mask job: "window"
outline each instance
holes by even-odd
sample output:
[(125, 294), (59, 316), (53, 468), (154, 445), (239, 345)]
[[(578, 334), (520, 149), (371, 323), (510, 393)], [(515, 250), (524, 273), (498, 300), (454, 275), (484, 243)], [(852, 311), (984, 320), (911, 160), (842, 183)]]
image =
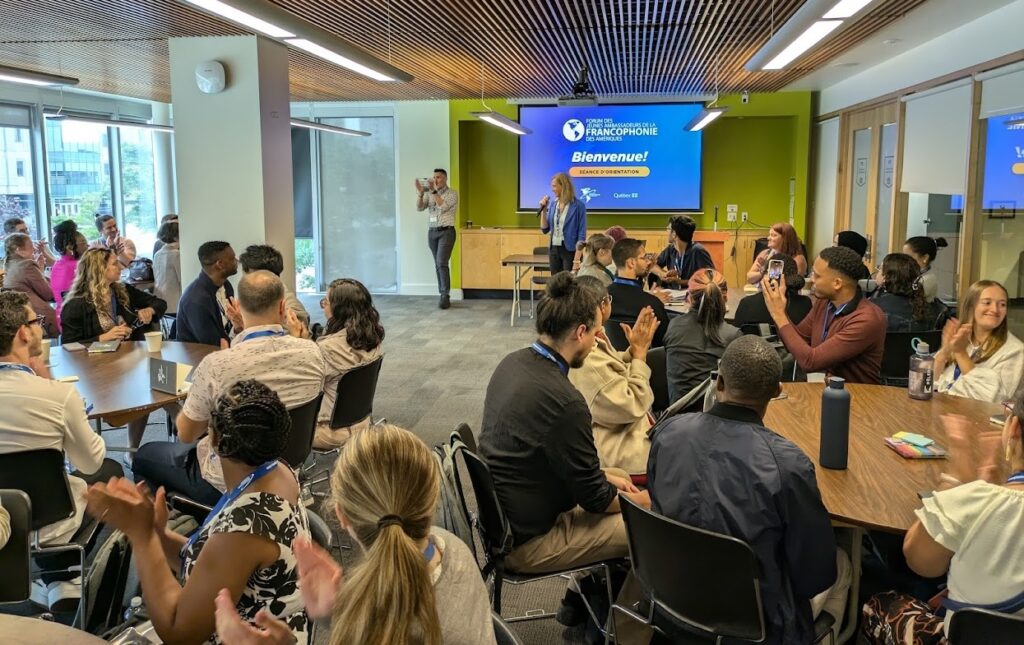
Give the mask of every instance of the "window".
[(96, 239), (95, 214), (113, 214), (110, 168), (110, 129), (103, 125), (51, 119), (47, 119), (45, 126), (47, 149), (47, 169), (50, 179), (50, 191), (53, 202), (52, 213), (57, 217), (73, 219), (78, 225), (81, 232), (89, 239)]
[(29, 222), (36, 222), (35, 194), (31, 162), (32, 152), (28, 134), (30, 125), (30, 114), (27, 107), (0, 105), (0, 221), (13, 217), (19, 217)]
[(120, 156), (121, 192), (123, 207), (123, 234), (134, 242), (140, 255), (150, 257), (155, 243), (159, 223), (155, 200), (155, 184), (152, 131), (146, 129), (122, 127), (118, 129)]

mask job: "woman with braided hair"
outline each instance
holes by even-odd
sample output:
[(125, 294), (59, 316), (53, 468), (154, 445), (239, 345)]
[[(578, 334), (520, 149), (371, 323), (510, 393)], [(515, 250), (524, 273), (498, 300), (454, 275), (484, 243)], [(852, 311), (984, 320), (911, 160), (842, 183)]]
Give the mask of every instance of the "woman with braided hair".
[(214, 601), (220, 590), (243, 618), (258, 625), (277, 619), (289, 643), (307, 643), (308, 620), (297, 584), (297, 561), (293, 545), (309, 535), (307, 514), (299, 501), (299, 487), (291, 469), (278, 463), (291, 429), (291, 418), (275, 392), (255, 380), (238, 382), (218, 398), (210, 423), (211, 440), (222, 464), (227, 491), (200, 527), (189, 539), (167, 530), (166, 494), (161, 487), (151, 499), (143, 486), (118, 478), (91, 487), (87, 494), (88, 512), (126, 534), (132, 545), (146, 606), (156, 632), (163, 642), (222, 642), (215, 632)]
[[(338, 457), (332, 476), (330, 501), (341, 525), (364, 550), (361, 561), (342, 575), (341, 568), (323, 549), (301, 542), (296, 546), (302, 595), (312, 618), (331, 618), (331, 645), (495, 645), (487, 592), (471, 551), (455, 535), (432, 525), (440, 489), (440, 470), (428, 447), (411, 432), (391, 425), (373, 426), (352, 436)], [(256, 629), (241, 622), (225, 589), (217, 598), (217, 630), (223, 641), (236, 645), (286, 644), (288, 635), (279, 621), (263, 621)]]

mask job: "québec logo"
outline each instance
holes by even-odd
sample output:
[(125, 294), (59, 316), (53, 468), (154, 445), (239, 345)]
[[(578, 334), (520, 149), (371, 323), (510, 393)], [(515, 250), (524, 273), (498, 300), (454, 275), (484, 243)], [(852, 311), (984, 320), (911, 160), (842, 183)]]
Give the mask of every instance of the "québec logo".
[(586, 129), (583, 123), (577, 119), (569, 119), (563, 126), (562, 132), (565, 139), (571, 142), (575, 142), (581, 140), (585, 134)]

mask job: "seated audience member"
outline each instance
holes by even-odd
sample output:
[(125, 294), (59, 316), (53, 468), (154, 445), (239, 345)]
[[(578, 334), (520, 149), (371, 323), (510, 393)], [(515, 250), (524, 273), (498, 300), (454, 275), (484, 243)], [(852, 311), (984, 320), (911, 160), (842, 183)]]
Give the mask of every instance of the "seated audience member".
[(649, 307), (653, 310), (660, 324), (652, 343), (653, 348), (663, 346), (664, 331), (668, 326), (668, 316), (663, 303), (659, 297), (645, 291), (643, 285), (652, 265), (652, 261), (648, 255), (642, 241), (629, 238), (624, 238), (613, 246), (613, 257), (617, 270), (617, 276), (607, 291), (612, 297), (612, 310), (611, 317), (614, 321), (632, 323), (644, 308)]
[(849, 582), (849, 563), (836, 544), (831, 524), (816, 483), (814, 465), (798, 447), (763, 425), (763, 418), (770, 400), (780, 392), (779, 377), (783, 365), (775, 349), (760, 337), (749, 335), (735, 340), (723, 353), (717, 384), (717, 403), (709, 412), (679, 415), (653, 434), (648, 470), (648, 483), (654, 511), (682, 523), (739, 538), (751, 545), (761, 569), (760, 586), (768, 644), (812, 643), (814, 617), (823, 608), (836, 619), (835, 630), (841, 626)]
[[(284, 269), (284, 263), (282, 254), (272, 246), (266, 245), (250, 245), (238, 258), (241, 264), (243, 273), (247, 273), (257, 270), (266, 270), (280, 277)], [(309, 314), (291, 289), (285, 284), (285, 304), (296, 316), (303, 325), (308, 328), (309, 324)]]
[(697, 272), (689, 279), (688, 288), (689, 311), (682, 315), (673, 317), (664, 338), (666, 352), (669, 399), (672, 403), (683, 397), (705, 380), (716, 367), (727, 346), (740, 335), (740, 330), (725, 322), (727, 307), (726, 299), (728, 288), (724, 276), (713, 269), (707, 269)]
[(55, 311), (49, 303), (53, 302), (54, 296), (52, 289), (34, 258), (35, 250), (31, 239), (27, 234), (15, 233), (7, 237), (4, 243), (6, 256), (4, 261), (5, 275), (4, 287), (27, 294), (31, 306), (36, 314), (44, 318), (44, 332), (47, 337), (56, 337), (59, 332)]
[[(783, 262), (783, 282), (785, 287), (787, 300), (786, 311), (787, 316), (793, 324), (799, 324), (810, 311), (813, 303), (810, 297), (803, 295), (801, 291), (805, 284), (804, 273), (800, 273), (796, 262), (788, 255), (781, 253), (774, 253), (770, 259)], [(733, 323), (736, 327), (741, 328), (745, 325), (773, 324), (773, 320), (768, 310), (763, 296), (759, 293), (754, 293), (742, 298), (737, 306)], [(767, 262), (764, 267), (767, 271)]]
[(628, 237), (627, 231), (621, 226), (616, 225), (609, 228), (603, 233), (612, 238), (616, 242), (617, 242)]
[(678, 215), (670, 218), (667, 230), (669, 238), (669, 244), (659, 255), (650, 270), (666, 284), (685, 284), (695, 272), (701, 269), (714, 269), (713, 259), (702, 244), (693, 242), (693, 237), (697, 227), (695, 222), (690, 216)]
[(835, 235), (835, 246), (848, 248), (856, 253), (862, 262), (862, 266), (857, 278), (859, 280), (870, 279), (870, 271), (863, 264), (863, 260), (868, 250), (868, 240), (860, 234), (854, 231), (841, 231)]
[[(331, 619), (331, 645), (354, 643), (373, 645), (404, 643), (494, 645), (495, 639), (487, 592), (470, 549), (456, 536), (432, 524), (440, 489), (439, 473), (429, 448), (411, 432), (389, 425), (372, 428), (354, 437), (337, 460), (332, 476), (330, 505), (344, 530), (362, 547), (364, 555), (358, 564), (344, 571), (328, 552), (306, 542), (298, 542), (295, 549), (299, 572), (299, 587), (311, 619)], [(265, 640), (267, 635), (241, 622), (223, 590), (217, 600), (217, 628), (222, 642), (243, 645), (283, 641)], [(272, 634), (282, 627), (278, 621), (271, 625), (263, 622)]]
[(206, 521), (190, 538), (169, 530), (165, 491), (157, 488), (154, 500), (144, 492), (146, 486), (118, 478), (92, 485), (87, 493), (89, 514), (104, 520), (128, 536), (148, 615), (159, 638), (166, 643), (215, 643), (215, 600), (220, 589), (247, 621), (275, 619), (285, 622), (293, 642), (306, 643), (310, 624), (297, 586), (298, 566), (294, 547), (296, 542), (309, 537), (309, 523), (294, 472), (279, 459), (288, 442), (292, 422), (277, 394), (257, 381), (249, 380), (230, 385), (217, 399), (212, 414), (210, 429), (213, 445), (223, 466), (224, 480), (231, 493), (225, 494)]
[(167, 314), (176, 314), (182, 292), (179, 234), (179, 225), (176, 219), (161, 225), (157, 235), (158, 240), (161, 244), (160, 248), (154, 254), (153, 261), (154, 283), (155, 281), (154, 294), (166, 302), (168, 307)]
[[(67, 544), (82, 525), (87, 481), (102, 481), (122, 473), (121, 467), (105, 457), (106, 449), (102, 438), (90, 427), (83, 400), (73, 385), (50, 380), (49, 370), (41, 361), (42, 319), (31, 309), (27, 295), (15, 292), (2, 292), (0, 296), (0, 411), (0, 453), (12, 453), (49, 448), (60, 449), (76, 471), (67, 478), (75, 505), (75, 515), (44, 527), (39, 532), (40, 543), (45, 546)], [(43, 573), (33, 592), (33, 600), (57, 610), (66, 611), (68, 602), (74, 607), (81, 595), (80, 578), (62, 573)], [(55, 570), (78, 564), (78, 554), (70, 552), (37, 558), (41, 569)]]
[(923, 285), (917, 263), (911, 256), (901, 253), (893, 253), (885, 256), (878, 275), (879, 289), (871, 300), (887, 316), (887, 332), (909, 332), (930, 331), (941, 328), (946, 316), (946, 307), (939, 302), (926, 300)]
[[(621, 324), (630, 345), (628, 351), (619, 351), (610, 345), (602, 331), (598, 332), (594, 349), (586, 358), (582, 366), (569, 372), (569, 380), (583, 396), (591, 413), (593, 434), (601, 467), (622, 469), (631, 475), (645, 474), (650, 443), (646, 435), (652, 424), (650, 410), (655, 398), (650, 383), (651, 369), (646, 363), (646, 357), (653, 336), (659, 323), (650, 307), (642, 309), (633, 327)], [(593, 293), (600, 303), (598, 325), (609, 319), (611, 312), (611, 300), (606, 287), (595, 278), (584, 276), (577, 279), (577, 284)]]
[(804, 372), (826, 372), (852, 383), (879, 383), (886, 324), (885, 316), (879, 308), (864, 297), (857, 283), (863, 263), (853, 250), (842, 247), (830, 247), (823, 250), (814, 262), (810, 280), (812, 293), (816, 298), (811, 311), (799, 324), (792, 323), (786, 312), (787, 300), (786, 289), (765, 278), (761, 284), (766, 305), (778, 330), (779, 338)]
[(536, 328), (540, 338), (530, 347), (513, 352), (500, 361), (487, 387), (479, 445), (480, 453), (492, 472), (496, 493), (509, 520), (513, 536), (513, 548), (505, 561), (509, 570), (527, 573), (551, 572), (626, 556), (628, 548), (617, 494), (620, 490), (642, 505), (650, 505), (646, 493), (638, 492), (623, 471), (613, 474), (602, 472), (592, 432), (592, 419), (584, 398), (567, 378), (570, 368), (581, 368), (593, 348), (599, 328), (599, 299), (589, 290), (579, 285), (567, 271), (553, 275), (537, 308)]
[[(947, 592), (941, 603), (946, 609), (944, 617), (935, 613), (937, 608), (898, 592), (885, 592), (874, 596), (865, 604), (861, 629), (866, 641), (887, 645), (936, 645), (946, 643), (946, 631), (954, 612), (967, 608), (991, 609), (1005, 613), (1021, 613), (1024, 584), (1024, 556), (1015, 539), (1024, 529), (1024, 450), (1021, 431), (1024, 426), (1024, 393), (1022, 389), (1007, 412), (1000, 438), (989, 432), (979, 436), (975, 421), (952, 415), (941, 417), (950, 442), (949, 472), (944, 474), (933, 496), (922, 498), (922, 507), (915, 511), (917, 518), (903, 540), (903, 552), (910, 569), (927, 579), (946, 576)], [(998, 468), (994, 465), (1005, 456), (1012, 476), (1008, 482), (997, 478)], [(980, 463), (971, 458), (978, 444), (984, 453)]]
[(583, 255), (581, 267), (577, 272), (577, 277), (591, 276), (597, 279), (607, 286), (614, 280), (615, 272), (608, 267), (613, 266), (612, 249), (615, 242), (610, 236), (602, 234), (594, 234), (589, 237), (587, 241), (579, 245)]
[[(121, 275), (120, 265), (114, 253), (105, 249), (88, 249), (77, 265), (75, 281), (66, 296), (62, 311), (62, 343), (76, 342), (86, 344), (98, 341), (123, 340), (144, 341), (144, 334), (154, 328), (159, 329), (159, 322), (167, 306), (164, 301), (119, 280)], [(139, 448), (149, 416), (149, 414), (128, 423), (130, 448)], [(126, 464), (131, 461), (131, 453), (125, 453)]]
[[(178, 223), (179, 219), (177, 214), (167, 214), (162, 217), (160, 225), (161, 229), (165, 225), (172, 222), (174, 223)], [(159, 251), (167, 242), (161, 239), (158, 231), (157, 240), (154, 242), (153, 255), (154, 260)]]
[(911, 257), (918, 263), (925, 297), (928, 302), (932, 302), (937, 295), (938, 283), (937, 275), (932, 269), (932, 263), (936, 258), (938, 249), (947, 247), (948, 243), (944, 237), (934, 238), (926, 236), (915, 236), (906, 240), (903, 247), (903, 252)]
[(64, 297), (70, 290), (76, 274), (78, 262), (88, 248), (88, 243), (84, 235), (79, 232), (76, 223), (71, 220), (67, 220), (54, 227), (54, 248), (61, 254), (53, 265), (50, 275), (50, 285), (54, 298), (57, 323), (59, 328), (60, 318)]
[[(34, 259), (42, 272), (48, 266), (52, 266), (56, 261), (49, 248), (46, 239), (41, 239), (33, 242), (34, 252)], [(27, 235), (31, 235), (27, 224), (22, 218), (12, 217), (4, 221), (4, 237), (16, 233), (21, 233)]]
[(197, 251), (202, 270), (197, 278), (185, 288), (178, 305), (172, 334), (177, 341), (199, 343), (224, 347), (230, 339), (231, 321), (227, 315), (232, 306), (234, 291), (228, 278), (237, 273), (238, 261), (229, 243), (220, 241), (203, 243)]
[(126, 268), (137, 256), (136, 246), (133, 241), (121, 236), (114, 216), (109, 214), (96, 215), (95, 224), (100, 236), (97, 240), (93, 242), (90, 248), (97, 249), (106, 249), (114, 252), (122, 268)]
[(951, 319), (944, 325), (942, 336), (942, 345), (935, 357), (936, 391), (984, 401), (999, 402), (1010, 399), (1013, 395), (1015, 386), (1024, 372), (1024, 343), (1009, 331), (1007, 318), (1008, 296), (1006, 289), (996, 281), (982, 280), (970, 286), (959, 309), (961, 320)]
[(338, 383), (346, 372), (375, 360), (381, 356), (381, 347), (385, 334), (378, 312), (374, 306), (371, 295), (363, 284), (353, 279), (337, 279), (329, 285), (326, 297), (320, 301), (327, 323), (324, 334), (317, 339), (317, 345), (322, 353), (326, 368), (324, 396), (318, 418), (314, 447), (323, 450), (342, 447), (354, 433), (369, 427), (370, 421), (369, 417), (350, 427), (331, 429), (330, 424), (337, 396)]
[(767, 248), (757, 255), (746, 276), (749, 284), (759, 284), (767, 271), (769, 259), (778, 259), (779, 254), (789, 256), (795, 262), (796, 274), (803, 278), (807, 273), (807, 260), (803, 253), (803, 248), (799, 238), (793, 226), (786, 222), (780, 222), (772, 225), (769, 231)]
[(239, 299), (245, 330), (234, 338), (230, 348), (207, 355), (195, 369), (188, 395), (176, 421), (180, 443), (150, 442), (140, 448), (134, 460), (133, 469), (136, 476), (150, 483), (151, 487), (162, 486), (207, 505), (213, 505), (227, 488), (212, 438), (207, 433), (218, 397), (234, 382), (257, 377), (278, 396), (287, 408), (294, 408), (315, 398), (323, 389), (325, 369), (323, 356), (312, 341), (301, 338), (302, 326), (284, 304), (284, 288), (279, 278), (268, 271), (253, 271), (242, 278), (239, 284)]

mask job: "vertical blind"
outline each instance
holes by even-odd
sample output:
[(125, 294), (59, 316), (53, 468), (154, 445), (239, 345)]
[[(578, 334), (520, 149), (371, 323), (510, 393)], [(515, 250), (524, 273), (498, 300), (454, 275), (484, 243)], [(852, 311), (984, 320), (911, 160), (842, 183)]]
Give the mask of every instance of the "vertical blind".
[(971, 78), (956, 82), (902, 98), (906, 102), (902, 181), (899, 189), (904, 192), (958, 195), (965, 193), (971, 127), (972, 91)]

